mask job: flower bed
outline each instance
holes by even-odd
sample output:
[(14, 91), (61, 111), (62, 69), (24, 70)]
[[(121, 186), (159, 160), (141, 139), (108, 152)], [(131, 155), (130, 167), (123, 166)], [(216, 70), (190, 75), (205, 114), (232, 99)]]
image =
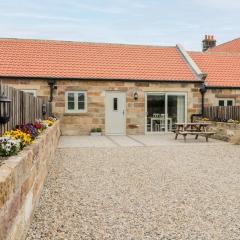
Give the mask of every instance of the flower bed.
[(57, 146), (60, 134), (60, 126), (59, 122), (51, 119), (46, 121), (38, 121), (33, 124), (29, 124), (21, 126), (17, 126), (15, 130), (3, 133), (5, 136), (1, 138), (1, 148), (2, 160), (0, 164), (0, 239), (23, 239), (30, 223), (32, 214), (37, 204), (44, 181), (46, 177)]
[(57, 119), (52, 117), (45, 120), (36, 120), (34, 124), (30, 123), (22, 125), (16, 126), (16, 129), (10, 131), (6, 131), (0, 139), (0, 155), (1, 157), (5, 157), (15, 155), (21, 150), (28, 145), (30, 145), (38, 136), (43, 130), (48, 128), (48, 127), (52, 126)]

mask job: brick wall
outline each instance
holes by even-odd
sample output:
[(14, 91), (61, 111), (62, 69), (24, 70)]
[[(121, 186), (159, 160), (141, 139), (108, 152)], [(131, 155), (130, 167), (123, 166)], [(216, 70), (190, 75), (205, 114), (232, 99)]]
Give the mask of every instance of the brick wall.
[(33, 211), (37, 204), (40, 194), (50, 164), (53, 159), (55, 150), (57, 146), (59, 137), (60, 135), (59, 122), (56, 122), (53, 126), (48, 129), (34, 141), (34, 143), (27, 147), (16, 156), (9, 157), (0, 167), (0, 239), (16, 239), (20, 240), (23, 239), (30, 223)]

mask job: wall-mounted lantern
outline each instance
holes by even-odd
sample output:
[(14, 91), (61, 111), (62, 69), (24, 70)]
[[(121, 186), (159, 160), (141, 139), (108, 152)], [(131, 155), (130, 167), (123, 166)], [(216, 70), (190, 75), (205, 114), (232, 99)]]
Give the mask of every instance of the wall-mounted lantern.
[(138, 93), (136, 92), (135, 91), (133, 95), (134, 99), (134, 100), (138, 100)]
[(11, 111), (11, 101), (7, 96), (1, 95), (0, 98), (0, 123), (3, 124), (7, 123), (10, 119)]
[(42, 114), (45, 115), (46, 115), (47, 111), (47, 105), (48, 104), (44, 103), (42, 105)]

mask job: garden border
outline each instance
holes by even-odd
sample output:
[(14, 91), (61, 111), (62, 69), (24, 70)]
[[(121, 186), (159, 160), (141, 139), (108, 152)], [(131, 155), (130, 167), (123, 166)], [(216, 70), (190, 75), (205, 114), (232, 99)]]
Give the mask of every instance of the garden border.
[(0, 167), (0, 239), (4, 239), (8, 240), (13, 239), (24, 239), (31, 221), (34, 209), (37, 205), (43, 184), (46, 177), (56, 149), (60, 135), (60, 122), (57, 121), (36, 138), (32, 144), (24, 148), (18, 155), (9, 157)]

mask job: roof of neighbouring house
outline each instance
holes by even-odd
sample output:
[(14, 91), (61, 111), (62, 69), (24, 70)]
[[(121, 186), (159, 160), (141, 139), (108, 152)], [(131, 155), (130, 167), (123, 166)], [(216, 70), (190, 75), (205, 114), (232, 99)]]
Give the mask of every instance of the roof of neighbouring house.
[(232, 40), (222, 44), (215, 46), (217, 47), (210, 48), (209, 47), (208, 52), (219, 52), (236, 53), (240, 53), (240, 38), (239, 38)]
[(57, 78), (104, 79), (150, 80), (183, 81), (194, 81), (198, 80), (196, 76), (192, 71), (176, 47), (147, 46), (141, 45), (108, 44), (100, 43), (88, 43), (64, 41), (46, 40), (3, 39), (0, 39), (0, 76), (26, 77)]
[(207, 86), (218, 87), (240, 87), (240, 54), (223, 53), (207, 52), (188, 52), (191, 57), (201, 70), (203, 72), (207, 74), (207, 77), (205, 81), (207, 85)]

